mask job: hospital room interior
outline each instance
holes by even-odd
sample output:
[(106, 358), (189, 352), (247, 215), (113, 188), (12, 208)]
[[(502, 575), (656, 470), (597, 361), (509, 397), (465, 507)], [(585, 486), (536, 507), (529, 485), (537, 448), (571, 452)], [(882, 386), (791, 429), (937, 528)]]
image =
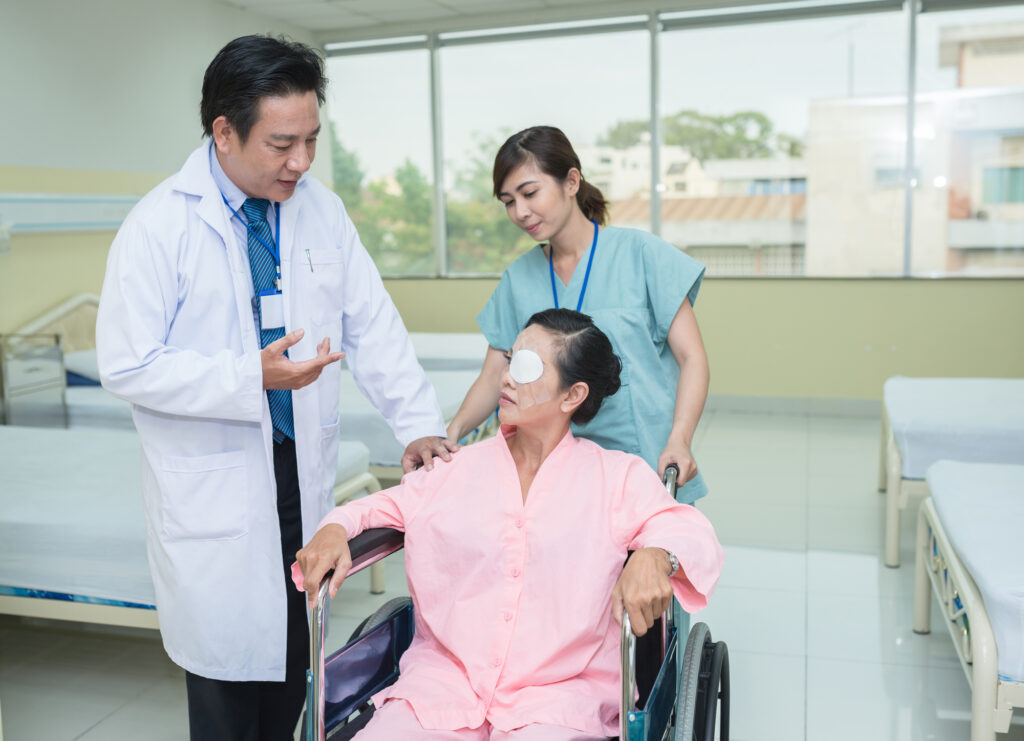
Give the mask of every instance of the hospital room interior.
[[(513, 261), (541, 248), (492, 174), (501, 143), (530, 126), (557, 126), (578, 154), (578, 173), (608, 204), (602, 235), (633, 229), (703, 271), (658, 299), (693, 311), (710, 372), (688, 448), (707, 491), (692, 504), (712, 525), (725, 554), (717, 586), (676, 635), (680, 692), (711, 697), (702, 737), (747, 741), (1024, 741), (1024, 344), (1024, 72), (1024, 2), (1002, 0), (203, 0), (0, 0), (0, 481), (0, 741), (184, 741), (190, 733), (185, 671), (164, 649), (151, 569), (154, 535), (144, 507), (144, 448), (131, 401), (100, 380), (96, 322), (112, 288), (103, 284), (115, 235), (146, 194), (174, 175), (205, 141), (199, 103), (207, 64), (231, 40), (256, 33), (288, 38), (319, 51), (328, 81), (309, 173), (339, 198), (398, 313), (447, 426), (496, 350), (481, 316)], [(340, 362), (334, 503), (357, 501), (401, 482), (404, 445), (346, 359)], [(350, 575), (325, 609), (327, 653), (368, 631), (364, 619), (411, 595), (399, 550)], [(687, 632), (702, 624), (709, 646), (721, 644), (728, 672), (686, 672)], [(601, 327), (621, 297), (594, 281), (578, 306)], [(506, 432), (496, 412), (459, 436), (460, 454)], [(555, 306), (556, 264), (546, 257), (532, 291)], [(620, 270), (624, 297), (633, 274), (624, 266), (602, 268), (596, 220), (588, 253), (594, 270)], [(669, 400), (637, 424), (673, 419), (676, 375), (660, 392)], [(292, 265), (312, 274), (319, 244), (303, 243)], [(635, 367), (617, 393), (648, 394)], [(658, 352), (671, 364), (670, 341), (662, 331)], [(493, 496), (494, 481), (480, 480), (479, 497)], [(316, 737), (304, 718), (294, 739)]]

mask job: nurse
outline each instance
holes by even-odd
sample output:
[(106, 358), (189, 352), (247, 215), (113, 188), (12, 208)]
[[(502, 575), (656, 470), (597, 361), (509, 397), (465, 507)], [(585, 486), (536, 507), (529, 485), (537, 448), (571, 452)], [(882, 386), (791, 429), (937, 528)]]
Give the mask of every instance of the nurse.
[(693, 437), (705, 403), (709, 381), (708, 360), (693, 309), (705, 267), (660, 238), (639, 230), (607, 226), (607, 203), (599, 190), (583, 178), (579, 159), (562, 130), (540, 125), (513, 134), (499, 149), (493, 169), (494, 194), (505, 206), (509, 219), (540, 243), (509, 265), (477, 321), (490, 346), (481, 373), (447, 430), (449, 441), (456, 441), (484, 421), (498, 404), (505, 351), (512, 346), (521, 327), (533, 313), (552, 307), (566, 307), (588, 314), (608, 337), (622, 362), (621, 391), (606, 400), (595, 419), (573, 427), (574, 433), (608, 448), (638, 455), (661, 475), (671, 462), (680, 468), (679, 502), (692, 503), (708, 492), (692, 454)]

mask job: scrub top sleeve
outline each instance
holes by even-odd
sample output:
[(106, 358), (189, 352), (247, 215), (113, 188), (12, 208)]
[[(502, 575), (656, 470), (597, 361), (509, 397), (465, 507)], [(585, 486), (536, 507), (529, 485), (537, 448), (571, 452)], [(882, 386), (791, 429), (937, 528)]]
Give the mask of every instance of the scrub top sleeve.
[(500, 350), (507, 350), (512, 347), (519, 332), (515, 309), (513, 292), (508, 269), (503, 274), (498, 285), (488, 301), (477, 317), (477, 323), (490, 346)]
[(705, 272), (705, 266), (665, 241), (652, 237), (643, 246), (643, 260), (648, 298), (655, 322), (655, 341), (661, 342), (666, 340), (669, 328), (684, 299), (689, 298), (691, 305), (695, 305), (697, 297)]

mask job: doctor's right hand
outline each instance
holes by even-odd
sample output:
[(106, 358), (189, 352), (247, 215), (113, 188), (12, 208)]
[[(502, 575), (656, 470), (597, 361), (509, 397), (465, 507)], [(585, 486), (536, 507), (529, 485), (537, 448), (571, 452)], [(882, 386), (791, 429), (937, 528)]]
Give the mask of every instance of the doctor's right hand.
[(340, 524), (328, 524), (317, 531), (311, 541), (303, 548), (296, 553), (296, 560), (302, 572), (303, 580), (303, 588), (307, 594), (307, 601), (311, 610), (315, 608), (320, 585), (325, 575), (332, 569), (334, 570), (329, 586), (329, 591), (331, 598), (335, 597), (352, 565), (347, 532)]
[(317, 357), (304, 361), (294, 362), (284, 355), (286, 350), (300, 341), (304, 335), (304, 330), (298, 329), (264, 347), (261, 352), (263, 383), (263, 389), (284, 389), (293, 390), (305, 387), (316, 380), (327, 365), (339, 361), (346, 355), (342, 352), (330, 352), (330, 340), (326, 337), (317, 347)]

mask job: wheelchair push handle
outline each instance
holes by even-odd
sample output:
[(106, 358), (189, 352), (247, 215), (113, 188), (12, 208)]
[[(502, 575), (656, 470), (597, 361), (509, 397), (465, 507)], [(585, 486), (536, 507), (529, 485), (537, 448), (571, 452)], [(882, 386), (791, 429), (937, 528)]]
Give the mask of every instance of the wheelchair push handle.
[(663, 481), (669, 494), (675, 499), (678, 486), (678, 479), (680, 471), (676, 463), (672, 463), (667, 466), (663, 477)]

